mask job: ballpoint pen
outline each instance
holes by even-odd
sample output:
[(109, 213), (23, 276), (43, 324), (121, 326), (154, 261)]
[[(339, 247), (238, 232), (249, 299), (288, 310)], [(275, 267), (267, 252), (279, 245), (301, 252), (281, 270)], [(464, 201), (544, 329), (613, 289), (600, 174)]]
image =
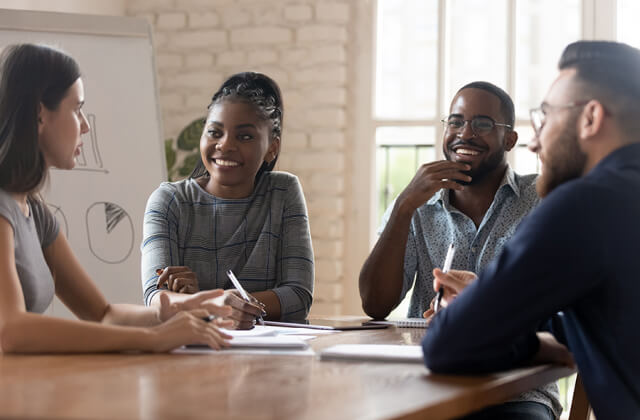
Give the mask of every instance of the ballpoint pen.
[[(250, 303), (253, 303), (251, 299), (240, 283), (237, 279), (232, 270), (227, 270), (226, 274), (227, 274), (233, 285), (240, 294), (244, 300)], [(261, 315), (257, 318), (257, 322), (262, 325), (264, 325), (264, 321)]]
[[(452, 243), (448, 249), (445, 259), (442, 271), (445, 273), (449, 271), (451, 267), (452, 261), (455, 253), (455, 249), (453, 243)], [(437, 313), (440, 308), (440, 304), (443, 296), (444, 291), (444, 287), (440, 286), (438, 290), (435, 298), (434, 307), (434, 313)]]

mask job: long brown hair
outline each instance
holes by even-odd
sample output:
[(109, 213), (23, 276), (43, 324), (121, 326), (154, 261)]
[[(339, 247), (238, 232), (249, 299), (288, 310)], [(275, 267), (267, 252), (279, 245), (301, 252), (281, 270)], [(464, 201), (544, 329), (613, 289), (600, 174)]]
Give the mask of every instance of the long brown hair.
[(66, 54), (48, 46), (29, 44), (19, 44), (7, 47), (0, 58), (0, 187), (6, 191), (17, 193), (35, 193), (41, 186), (47, 177), (45, 161), (38, 142), (38, 115), (40, 105), (55, 111), (70, 87), (80, 76), (80, 70), (75, 60)]

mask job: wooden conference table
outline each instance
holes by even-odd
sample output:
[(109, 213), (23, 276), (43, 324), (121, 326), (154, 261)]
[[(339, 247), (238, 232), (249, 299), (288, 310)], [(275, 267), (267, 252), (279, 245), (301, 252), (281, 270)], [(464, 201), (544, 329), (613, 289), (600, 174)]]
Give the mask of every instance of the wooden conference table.
[[(22, 356), (8, 355), (0, 356), (0, 418), (35, 418), (176, 419), (199, 418), (257, 419), (441, 419), (455, 417), (504, 400), (518, 393), (571, 374), (572, 370), (558, 366), (542, 365), (478, 377), (433, 375), (422, 364), (339, 361), (320, 360), (317, 356), (222, 354), (181, 355), (177, 354), (105, 354), (97, 355)], [(328, 346), (341, 343), (419, 344), (425, 329), (393, 328), (383, 330), (350, 331), (321, 336), (311, 341), (310, 345), (316, 353)]]

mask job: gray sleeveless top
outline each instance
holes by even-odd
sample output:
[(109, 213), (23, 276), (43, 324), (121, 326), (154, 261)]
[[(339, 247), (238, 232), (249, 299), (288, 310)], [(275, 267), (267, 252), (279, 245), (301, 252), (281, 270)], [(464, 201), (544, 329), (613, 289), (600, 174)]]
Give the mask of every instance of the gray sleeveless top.
[(16, 267), (24, 296), (26, 308), (29, 312), (43, 313), (48, 307), (54, 297), (54, 284), (52, 276), (43, 254), (43, 249), (51, 245), (58, 235), (59, 229), (58, 222), (43, 202), (36, 200), (29, 200), (29, 217), (24, 215), (15, 199), (7, 192), (0, 188), (0, 216), (7, 220), (12, 227), (14, 232), (15, 258)]

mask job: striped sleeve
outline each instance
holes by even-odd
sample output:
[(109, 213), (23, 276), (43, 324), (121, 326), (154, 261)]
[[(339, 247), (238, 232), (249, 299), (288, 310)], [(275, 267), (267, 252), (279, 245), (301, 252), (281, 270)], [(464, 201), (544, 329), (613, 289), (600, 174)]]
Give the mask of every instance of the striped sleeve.
[(281, 320), (305, 320), (311, 308), (314, 283), (314, 259), (308, 218), (306, 205), (302, 189), (297, 177), (293, 176), (287, 190), (284, 209), (282, 216), (282, 238), (280, 242), (278, 275), (275, 287), (273, 291), (278, 296), (281, 306)]
[(160, 291), (156, 285), (158, 276), (155, 271), (159, 268), (175, 265), (180, 265), (178, 247), (178, 224), (180, 209), (175, 190), (168, 183), (164, 183), (149, 196), (146, 207), (143, 222), (143, 237), (141, 247), (142, 258), (141, 263), (141, 277), (144, 303), (149, 306), (154, 295)]

